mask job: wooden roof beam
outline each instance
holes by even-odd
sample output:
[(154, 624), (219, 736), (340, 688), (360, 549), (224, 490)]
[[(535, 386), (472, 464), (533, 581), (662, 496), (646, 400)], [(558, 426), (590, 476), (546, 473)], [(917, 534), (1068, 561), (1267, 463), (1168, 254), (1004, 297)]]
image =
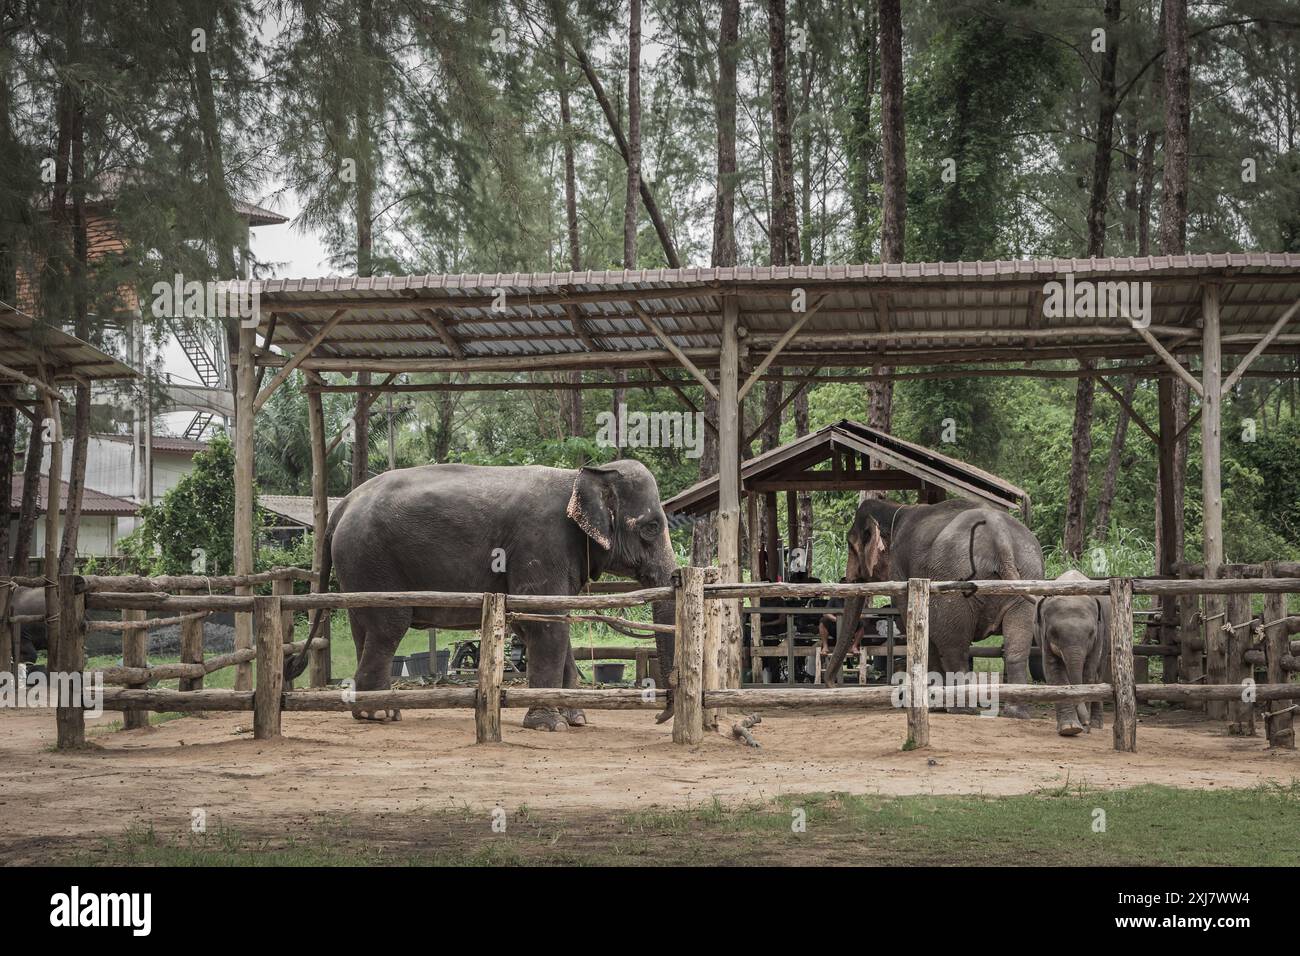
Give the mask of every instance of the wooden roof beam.
[(252, 408), (254, 415), (261, 408), (274, 392), (311, 354), (324, 340), (328, 335), (348, 314), (348, 309), (339, 309), (302, 348), (297, 351), (279, 371), (268, 385), (256, 395)]
[(1220, 396), (1228, 395), (1250, 366), (1268, 347), (1279, 336), (1283, 329), (1290, 321), (1300, 307), (1300, 299), (1297, 299), (1283, 314), (1263, 337), (1237, 365), (1235, 369), (1222, 384)]
[(823, 295), (800, 315), (797, 319), (780, 337), (748, 377), (738, 392), (738, 401), (743, 401), (745, 397), (786, 346), (798, 333), (812, 316), (816, 314), (829, 298)]
[(718, 389), (694, 363), (671, 339), (651, 316), (635, 302), (630, 303), (632, 309), (646, 326), (687, 371), (700, 382), (710, 396), (716, 400), (720, 399)]
[(441, 316), (440, 317), (434, 309), (430, 308), (422, 310), (427, 319), (430, 326), (455, 359), (466, 359), (466, 354), (461, 344), (453, 337), (449, 328)]
[(1198, 396), (1204, 397), (1204, 390), (1200, 381), (1187, 370), (1155, 337), (1147, 328), (1137, 325), (1132, 326), (1156, 354), (1181, 378), (1187, 383)]

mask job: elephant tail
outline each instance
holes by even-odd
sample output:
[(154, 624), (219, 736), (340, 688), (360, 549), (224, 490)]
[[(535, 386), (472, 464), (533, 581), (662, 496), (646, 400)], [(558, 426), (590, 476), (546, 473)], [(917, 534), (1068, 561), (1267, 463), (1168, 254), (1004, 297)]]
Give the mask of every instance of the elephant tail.
[(969, 573), (966, 580), (975, 580), (982, 576), (982, 570), (976, 558), (976, 534), (982, 528), (986, 529), (984, 534), (991, 535), (994, 555), (996, 562), (996, 576), (1003, 580), (1017, 580), (1021, 578), (1021, 573), (1010, 538), (1002, 529), (990, 524), (987, 519), (981, 519), (972, 523), (970, 528), (968, 549)]
[[(301, 675), (305, 670), (310, 660), (311, 643), (322, 631), (328, 610), (323, 608), (314, 611), (311, 626), (306, 643), (302, 651), (287, 658), (284, 665), (284, 679), (286, 684)], [(334, 521), (330, 520), (326, 532), (318, 588), (321, 593), (329, 590), (332, 567), (332, 536)]]

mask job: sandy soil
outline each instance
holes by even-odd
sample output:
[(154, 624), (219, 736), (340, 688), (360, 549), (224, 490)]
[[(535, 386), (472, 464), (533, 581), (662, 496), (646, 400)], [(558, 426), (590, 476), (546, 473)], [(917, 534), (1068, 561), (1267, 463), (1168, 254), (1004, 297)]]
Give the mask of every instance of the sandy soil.
[[(409, 710), (397, 725), (361, 724), (346, 714), (285, 714), (285, 739), (267, 743), (251, 739), (251, 713), (179, 719), (143, 731), (91, 731), (92, 748), (71, 755), (53, 752), (54, 718), (50, 711), (0, 712), (0, 860), (17, 861), (34, 820), (45, 838), (95, 838), (143, 824), (183, 832), (193, 807), (232, 824), (305, 823), (329, 815), (351, 818), (458, 808), (619, 811), (698, 804), (717, 797), (726, 802), (755, 802), (781, 794), (829, 791), (890, 794), (1019, 794), (1066, 784), (1112, 789), (1150, 782), (1190, 788), (1244, 787), (1300, 777), (1300, 753), (1268, 750), (1263, 738), (1230, 738), (1217, 723), (1178, 712), (1147, 714), (1140, 723), (1137, 754), (1116, 753), (1108, 729), (1075, 738), (1060, 738), (1046, 714), (1029, 721), (932, 714), (932, 749), (904, 754), (905, 716), (898, 713), (766, 717), (756, 731), (763, 748), (754, 751), (717, 734), (696, 748), (675, 747), (668, 726), (656, 726), (649, 712), (592, 712), (590, 726), (552, 734), (521, 729), (522, 710), (504, 714), (504, 743), (477, 747), (470, 713)], [(107, 714), (89, 727), (117, 719)]]

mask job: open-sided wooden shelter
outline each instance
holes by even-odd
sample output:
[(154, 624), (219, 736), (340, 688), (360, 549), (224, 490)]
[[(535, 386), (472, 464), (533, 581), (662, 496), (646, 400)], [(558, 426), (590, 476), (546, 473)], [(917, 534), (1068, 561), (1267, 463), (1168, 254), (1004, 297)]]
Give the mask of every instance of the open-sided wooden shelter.
[[(1105, 376), (1120, 373), (1159, 379), (1159, 423), (1137, 422), (1155, 440), (1162, 467), (1162, 573), (1169, 573), (1180, 550), (1174, 538), (1173, 489), (1176, 437), (1194, 422), (1179, 419), (1174, 386), (1181, 384), (1197, 395), (1202, 434), (1205, 574), (1214, 577), (1223, 561), (1220, 450), (1220, 405), (1244, 375), (1291, 376), (1295, 368), (1259, 370), (1256, 359), (1300, 352), (1300, 333), (1286, 330), (1300, 305), (1300, 254), (1248, 253), (1157, 257), (489, 275), (274, 280), (254, 285), (260, 297), (260, 321), (241, 330), (238, 361), (236, 573), (253, 570), (252, 416), (296, 368), (307, 374), (316, 472), (314, 487), (316, 528), (323, 532), (326, 511), (323, 467), (326, 443), (319, 397), (324, 390), (364, 393), (452, 388), (565, 388), (566, 382), (397, 382), (399, 373), (634, 370), (624, 387), (670, 388), (686, 401), (683, 385), (699, 384), (718, 404), (719, 473), (717, 516), (722, 580), (739, 579), (741, 401), (758, 382), (779, 381), (800, 389), (819, 381), (866, 381), (879, 377), (834, 369), (887, 367), (888, 377), (1055, 376), (1092, 375), (1121, 401)], [(384, 374), (378, 383), (326, 383), (324, 372)], [(738, 620), (734, 608), (723, 613), (726, 639), (739, 653)], [(1048, 360), (1094, 360), (1097, 368), (1042, 368)], [(236, 642), (251, 647), (250, 623), (244, 620)], [(572, 387), (610, 388), (607, 377)]]
[[(777, 493), (784, 493), (787, 517), (787, 541), (790, 551), (800, 547), (797, 494), (816, 491), (915, 491), (920, 502), (937, 502), (950, 495), (1009, 510), (1018, 510), (1023, 520), (1028, 521), (1031, 504), (1028, 493), (999, 477), (967, 463), (852, 420), (843, 419), (742, 462), (740, 470), (741, 492), (747, 501), (750, 528), (757, 527), (757, 503), (761, 495), (766, 503), (766, 521), (762, 535), (751, 535), (750, 569), (754, 578), (776, 579), (780, 550), (777, 519)], [(691, 486), (662, 503), (666, 514), (702, 516), (718, 510), (720, 477), (714, 476)]]

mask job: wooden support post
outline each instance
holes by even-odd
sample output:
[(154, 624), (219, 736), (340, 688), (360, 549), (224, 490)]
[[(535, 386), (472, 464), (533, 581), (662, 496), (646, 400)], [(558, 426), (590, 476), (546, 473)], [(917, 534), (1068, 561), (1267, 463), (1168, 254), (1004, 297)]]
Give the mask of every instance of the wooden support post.
[[(236, 377), (235, 457), (234, 571), (235, 575), (248, 575), (254, 571), (254, 403), (256, 395), (256, 329), (241, 323), (239, 331), (239, 353)], [(235, 613), (235, 650), (243, 650), (253, 647), (253, 618), (248, 613)], [(246, 662), (236, 666), (235, 690), (246, 691), (252, 688), (252, 667)], [(235, 595), (252, 594), (251, 588), (235, 588)]]
[[(702, 685), (704, 690), (724, 689), (722, 678), (722, 601), (704, 601), (704, 630), (702, 660)], [(713, 730), (717, 728), (720, 713), (727, 713), (716, 708), (708, 708), (703, 711), (702, 721), (704, 729)], [(638, 652), (638, 669), (640, 666), (640, 652)]]
[[(277, 577), (272, 583), (272, 594), (281, 597), (293, 594), (294, 584), (293, 579), (286, 577)], [(294, 612), (290, 610), (282, 611), (282, 631), (286, 643), (292, 643), (294, 639)], [(288, 681), (283, 689), (290, 691), (293, 687), (293, 681)]]
[(475, 700), (475, 726), (477, 743), (501, 742), (501, 704), (507, 634), (506, 617), (506, 595), (499, 593), (484, 594), (481, 622), (479, 663), (477, 674), (477, 690)]
[[(124, 667), (148, 668), (147, 650), (148, 640), (148, 632), (140, 627), (123, 630), (122, 637), (122, 658)], [(128, 710), (123, 713), (123, 729), (131, 730), (149, 727), (149, 712), (144, 710)], [(135, 610), (127, 609), (120, 612), (123, 623), (147, 620), (149, 611), (144, 610)], [(146, 688), (148, 683), (127, 685), (136, 688)]]
[[(1279, 684), (1288, 682), (1288, 674), (1282, 665), (1283, 658), (1289, 654), (1290, 644), (1285, 621), (1287, 596), (1279, 592), (1265, 595), (1264, 610), (1265, 638), (1267, 682), (1271, 684)], [(1300, 687), (1297, 687), (1297, 700), (1266, 701), (1266, 729), (1269, 746), (1295, 750), (1292, 707), (1300, 702)], [(1271, 561), (1265, 568), (1265, 577), (1275, 577), (1276, 571)]]
[[(1222, 349), (1220, 330), (1220, 288), (1214, 284), (1204, 284), (1202, 288), (1202, 346), (1203, 354), (1201, 412), (1202, 440), (1202, 485), (1204, 578), (1217, 579), (1224, 559), (1222, 531), (1221, 466), (1221, 393)], [(1222, 595), (1206, 594), (1205, 601), (1208, 684), (1225, 684), (1227, 677), (1225, 636), (1223, 630), (1225, 604)], [(1207, 712), (1212, 718), (1227, 719), (1227, 703), (1223, 701), (1207, 702)]]
[[(718, 527), (718, 555), (722, 584), (741, 581), (739, 552), (740, 496), (740, 409), (738, 397), (739, 379), (739, 308), (736, 296), (727, 295), (723, 296), (718, 390), (718, 430), (719, 492), (717, 517)], [(727, 655), (723, 676), (726, 687), (739, 687), (742, 668), (742, 637), (739, 601), (724, 601), (721, 638)], [(751, 570), (756, 579), (757, 567)]]
[(907, 739), (903, 749), (910, 750), (929, 747), (928, 669), (930, 580), (913, 578), (908, 580), (907, 595), (907, 679)]
[[(1224, 639), (1226, 663), (1226, 682), (1245, 687), (1244, 682), (1253, 678), (1253, 666), (1245, 660), (1245, 653), (1250, 647), (1252, 635), (1250, 623), (1253, 618), (1251, 611), (1251, 596), (1247, 594), (1234, 594), (1227, 597)], [(1245, 736), (1256, 736), (1253, 696), (1249, 700), (1243, 690), (1242, 698), (1228, 702), (1229, 734)]]
[[(312, 461), (313, 535), (313, 573), (318, 576), (310, 588), (314, 592), (326, 592), (330, 582), (319, 580), (324, 559), (328, 519), (327, 460), (322, 396), (320, 392), (309, 392), (307, 396), (309, 432)], [(309, 681), (312, 688), (327, 687), (331, 674), (332, 648), (328, 644), (324, 648), (310, 650)], [(331, 642), (332, 610), (324, 610), (323, 630), (320, 636)], [(323, 385), (323, 379), (313, 373), (308, 378)], [(432, 645), (430, 665), (435, 666)]]
[(1111, 578), (1110, 583), (1110, 605), (1112, 625), (1112, 678), (1114, 690), (1114, 711), (1113, 730), (1114, 748), (1119, 751), (1135, 752), (1137, 714), (1133, 647), (1132, 580), (1127, 578)]
[(703, 740), (703, 654), (706, 629), (704, 599), (704, 568), (682, 567), (675, 572), (675, 595), (676, 627), (674, 663), (677, 674), (677, 683), (674, 694), (673, 741), (679, 744), (697, 745)]
[[(59, 393), (52, 390), (43, 396), (45, 421), (36, 423), (36, 432), (43, 437), (50, 434), (50, 460), (47, 472), (47, 489), (42, 574), (47, 584), (44, 590), (47, 643), (47, 660), (50, 671), (67, 669), (55, 660), (59, 642), (58, 638), (60, 603), (58, 588), (58, 556), (60, 537), (59, 515), (61, 501), (62, 437), (60, 402), (54, 397)], [(14, 569), (21, 574), (26, 569)]]
[[(182, 621), (180, 627), (180, 645), (181, 662), (188, 664), (202, 664), (204, 660), (204, 619), (200, 617)], [(182, 691), (195, 691), (203, 689), (204, 677), (181, 677), (177, 688)], [(186, 593), (202, 593), (192, 589)]]
[(254, 690), (254, 739), (273, 739), (281, 736), (281, 712), (282, 708), (284, 656), (283, 644), (287, 641), (283, 626), (283, 611), (280, 596), (254, 596), (253, 618), (256, 628), (256, 684)]
[[(85, 674), (85, 599), (79, 575), (60, 575), (59, 581), (60, 608), (58, 638), (60, 645), (58, 654), (59, 670), (68, 674)], [(57, 749), (64, 750), (85, 746), (85, 716), (83, 706), (85, 698), (81, 700), (65, 701), (72, 706), (61, 706), (56, 709)]]
[[(1162, 375), (1158, 381), (1158, 493), (1159, 511), (1156, 517), (1157, 525), (1159, 565), (1156, 569), (1160, 575), (1172, 576), (1182, 553), (1178, 516), (1175, 506), (1176, 499), (1175, 474), (1178, 424), (1174, 397), (1175, 383), (1170, 375)], [(1159, 644), (1170, 645), (1179, 643), (1182, 599), (1171, 594), (1159, 598), (1161, 627), (1159, 637)], [(1187, 648), (1183, 646), (1181, 658), (1170, 656), (1162, 658), (1162, 681), (1171, 684), (1179, 681), (1180, 664), (1186, 664)]]

